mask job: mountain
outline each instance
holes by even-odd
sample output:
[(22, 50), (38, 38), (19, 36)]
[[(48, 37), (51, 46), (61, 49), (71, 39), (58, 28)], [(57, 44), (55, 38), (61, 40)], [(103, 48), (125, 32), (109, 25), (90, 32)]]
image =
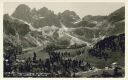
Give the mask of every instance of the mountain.
[(30, 30), (28, 25), (21, 22), (17, 20), (13, 20), (8, 14), (5, 14), (4, 17), (3, 23), (4, 27), (2, 28), (4, 28), (4, 32), (8, 35), (16, 35), (17, 32), (19, 35), (23, 36), (28, 33), (29, 33)]
[(121, 7), (121, 8), (115, 11), (109, 15), (108, 16), (108, 21), (111, 22), (117, 22), (125, 19), (125, 7)]
[[(23, 22), (29, 25), (30, 32), (26, 35), (25, 36), (30, 37), (25, 39), (30, 40), (29, 38), (33, 38), (35, 43), (39, 45), (39, 44), (43, 42), (41, 41), (40, 36), (44, 38), (43, 39), (50, 41), (48, 42), (53, 42), (57, 44), (61, 44), (61, 46), (63, 42), (70, 43), (70, 45), (75, 43), (80, 44), (84, 43), (93, 45), (97, 43), (99, 41), (103, 39), (108, 36), (121, 34), (122, 33), (124, 32), (124, 23), (125, 25), (124, 18), (124, 7), (121, 8), (113, 12), (109, 15), (107, 16), (99, 16), (101, 15), (95, 16), (90, 15), (84, 16), (81, 20), (80, 18), (74, 11), (66, 10), (63, 12), (62, 13), (54, 14), (54, 11), (52, 11), (45, 7), (41, 8), (37, 10), (34, 8), (35, 9), (31, 9), (26, 5), (22, 4), (18, 6), (12, 15), (12, 17), (22, 21)], [(121, 17), (115, 22), (116, 17)], [(38, 35), (35, 35), (39, 33), (42, 33)], [(34, 31), (34, 33), (36, 34), (32, 35)], [(67, 46), (69, 46), (68, 44)], [(21, 11), (23, 12), (20, 12)]]
[(60, 23), (57, 15), (56, 14), (55, 15), (53, 11), (49, 10), (47, 9), (49, 8), (44, 7), (38, 10), (34, 9), (31, 10), (27, 5), (23, 4), (22, 4), (18, 6), (12, 15), (12, 17), (14, 17), (20, 19), (29, 23), (36, 28), (41, 28), (45, 26), (50, 26), (54, 25), (60, 27)]
[(10, 44), (16, 44), (21, 46), (25, 46), (23, 47), (27, 46), (32, 47), (30, 46), (35, 46), (37, 45), (30, 42), (32, 41), (28, 41), (24, 39), (24, 37), (27, 33), (28, 35), (30, 31), (29, 27), (30, 26), (18, 20), (14, 19), (12, 19), (9, 15), (5, 14), (4, 16), (3, 25), (4, 25), (3, 29), (4, 33), (4, 36), (5, 44), (7, 40), (7, 44), (9, 40)]
[(108, 18), (106, 17), (108, 16), (102, 16), (98, 15), (98, 16), (86, 15), (88, 16), (85, 16), (81, 19), (84, 21), (91, 21), (92, 22), (93, 21), (100, 22)]
[(77, 26), (84, 27), (95, 27), (97, 22), (93, 22), (87, 21), (81, 20), (83, 21), (77, 22), (75, 24), (75, 26), (79, 27)]
[(67, 27), (74, 27), (75, 26), (74, 23), (80, 20), (80, 18), (74, 11), (66, 10), (63, 12), (58, 14), (61, 22)]
[[(64, 40), (64, 42), (69, 43), (69, 42), (74, 44), (74, 43), (78, 42), (78, 44), (85, 43), (93, 45), (99, 41), (103, 39), (108, 36), (121, 34), (122, 33), (124, 32), (124, 23), (125, 25), (123, 18), (121, 18), (117, 21), (119, 22), (112, 22), (116, 20), (116, 16), (114, 17), (112, 16), (116, 15), (122, 17), (123, 17), (124, 7), (117, 10), (111, 13), (110, 15), (106, 16), (99, 16), (101, 15), (95, 16), (90, 15), (84, 16), (81, 20), (80, 18), (74, 11), (66, 10), (64, 12), (56, 14), (54, 14), (54, 11), (52, 11), (45, 7), (41, 8), (37, 10), (34, 8), (35, 9), (31, 9), (26, 5), (22, 5), (22, 4), (18, 6), (15, 11), (12, 15), (12, 17), (19, 19), (20, 19), (27, 22), (28, 23), (38, 32), (38, 31), (42, 33), (40, 36), (50, 39), (50, 43), (51, 41), (55, 43), (56, 41), (56, 44), (61, 44)], [(21, 14), (18, 16), (18, 12), (21, 11), (23, 11), (19, 13), (23, 13), (26, 19), (27, 17), (31, 20), (27, 20), (22, 17)], [(29, 14), (29, 16), (26, 16), (26, 14)], [(75, 40), (73, 40), (74, 38), (75, 36)], [(68, 44), (67, 46), (69, 46)], [(26, 9), (23, 9), (24, 8)], [(22, 10), (19, 10), (20, 9)], [(123, 15), (120, 15), (121, 14)], [(56, 27), (53, 27), (54, 26)], [(61, 37), (62, 36), (64, 37)], [(57, 42), (58, 41), (60, 42)]]
[(21, 19), (14, 18), (6, 14), (4, 16), (3, 25), (4, 25), (3, 29), (5, 36), (4, 35), (4, 40), (11, 41), (11, 44), (17, 44), (23, 47), (24, 48), (32, 47), (36, 47), (42, 45), (44, 45), (46, 39), (41, 39), (43, 38), (39, 36), (43, 34), (40, 32), (36, 32), (36, 36), (33, 35), (33, 33), (35, 34), (34, 30), (33, 32), (30, 25), (24, 21), (20, 20)]
[(85, 16), (80, 20), (79, 21), (74, 23), (76, 25), (74, 26), (81, 27), (94, 27), (99, 23), (101, 23), (107, 19), (107, 16), (99, 16), (101, 15), (97, 16), (96, 16), (89, 15)]
[(37, 28), (43, 27), (46, 26), (50, 26), (54, 25), (55, 26), (60, 27), (60, 23), (57, 15), (56, 14), (55, 15), (53, 11), (49, 10), (45, 7), (42, 8), (38, 10), (37, 9), (37, 14), (33, 15), (34, 16), (33, 19), (32, 25)]
[[(63, 25), (66, 27), (72, 27), (75, 25), (72, 23), (80, 19), (78, 15), (73, 11), (71, 11), (67, 10), (62, 13), (59, 15), (54, 14), (54, 12), (45, 7), (38, 9), (40, 10), (32, 9), (28, 9), (30, 8), (26, 5), (21, 4), (21, 5), (18, 6), (12, 15), (12, 17), (20, 21), (26, 23), (24, 24), (28, 24), (31, 31), (27, 34), (26, 33), (25, 38), (26, 36), (28, 37), (24, 39), (30, 40), (31, 39), (35, 39), (33, 40), (34, 42), (32, 43), (36, 43), (39, 44), (43, 42), (39, 39), (41, 35), (41, 37), (45, 38), (44, 39), (50, 42), (53, 42), (58, 45), (70, 46), (70, 42), (73, 45), (74, 44), (78, 42), (78, 43), (82, 43), (81, 42), (78, 38), (75, 38), (77, 40), (73, 40), (72, 41), (72, 37), (74, 39), (74, 37), (70, 34), (70, 31), (64, 30), (66, 29), (61, 26)], [(24, 13), (24, 14), (21, 14), (25, 16), (23, 17), (18, 14), (20, 13)], [(35, 34), (32, 36), (33, 32), (35, 32)], [(43, 34), (41, 34), (37, 35), (36, 34), (41, 33)], [(29, 14), (29, 17), (26, 15), (27, 14)], [(27, 18), (27, 20), (25, 19), (24, 18), (24, 17)], [(23, 9), (26, 8), (25, 10)], [(28, 13), (25, 12), (30, 12)], [(64, 25), (68, 25), (66, 26)], [(36, 36), (33, 36), (35, 35), (36, 35)], [(20, 12), (21, 11), (23, 12)], [(28, 20), (29, 19), (31, 20)], [(62, 36), (64, 37), (61, 37)], [(36, 40), (38, 41), (35, 41)]]
[[(84, 39), (82, 40), (87, 41), (95, 44), (97, 42), (108, 36), (117, 35), (121, 34), (125, 32), (125, 21), (124, 17), (125, 13), (124, 15), (125, 10), (124, 7), (121, 8), (111, 13), (110, 15), (106, 16), (94, 16), (88, 15), (84, 17), (83, 17), (82, 21), (81, 21), (75, 24), (80, 27), (74, 29), (73, 31), (73, 35), (79, 36), (79, 38)], [(118, 20), (118, 21), (116, 20), (117, 18)]]
[(115, 34), (119, 34), (125, 32), (125, 7), (121, 7), (121, 8), (115, 11), (108, 16), (108, 22), (110, 23), (114, 26), (113, 29), (109, 29), (108, 33), (109, 31), (109, 35)]
[(32, 26), (34, 26), (36, 28), (41, 28), (45, 26), (50, 26), (55, 25), (53, 26), (61, 27), (60, 21), (61, 22), (66, 26), (68, 27), (72, 27), (76, 26), (74, 24), (75, 22), (80, 20), (80, 17), (73, 11), (65, 10), (64, 12), (57, 14), (59, 15), (54, 14), (54, 11), (52, 11), (45, 7), (41, 8), (37, 10), (34, 8), (35, 9), (31, 9), (26, 5), (22, 4), (18, 6), (12, 15), (12, 17), (14, 17), (20, 19), (24, 21), (28, 21), (27, 22), (32, 24)]
[(27, 5), (23, 4), (22, 4), (18, 6), (12, 15), (14, 17), (25, 21), (30, 22), (32, 17), (31, 17), (30, 13), (31, 15), (31, 10)]

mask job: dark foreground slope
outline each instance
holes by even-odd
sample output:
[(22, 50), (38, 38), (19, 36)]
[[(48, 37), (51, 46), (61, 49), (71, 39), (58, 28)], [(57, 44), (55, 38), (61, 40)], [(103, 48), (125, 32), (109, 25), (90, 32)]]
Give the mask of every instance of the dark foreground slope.
[(117, 36), (111, 36), (104, 39), (95, 44), (92, 49), (89, 50), (89, 53), (90, 55), (102, 60), (104, 60), (105, 64), (108, 65), (112, 64), (112, 63), (116, 62), (120, 65), (124, 67), (124, 63), (125, 53), (125, 35), (123, 34), (121, 34)]

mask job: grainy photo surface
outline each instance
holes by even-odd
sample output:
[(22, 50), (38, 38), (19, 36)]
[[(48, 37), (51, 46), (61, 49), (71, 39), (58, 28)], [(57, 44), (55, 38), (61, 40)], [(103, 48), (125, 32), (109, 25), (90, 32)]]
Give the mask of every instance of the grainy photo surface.
[(124, 3), (110, 2), (74, 2), (44, 2), (46, 3), (40, 2), (26, 2), (28, 3), (20, 2), (4, 2), (3, 26), (3, 67), (3, 76), (7, 78), (11, 77), (14, 78), (19, 77), (19, 78), (23, 77), (27, 77), (50, 78), (52, 77), (57, 78), (67, 78), (65, 77), (74, 78), (104, 78), (108, 77), (117, 78), (121, 78), (125, 76), (125, 7)]

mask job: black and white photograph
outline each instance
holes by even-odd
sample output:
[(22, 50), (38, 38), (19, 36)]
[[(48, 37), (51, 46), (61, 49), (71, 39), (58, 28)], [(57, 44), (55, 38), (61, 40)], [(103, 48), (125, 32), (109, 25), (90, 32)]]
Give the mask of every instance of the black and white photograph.
[(3, 52), (3, 77), (6, 78), (64, 78), (125, 78), (125, 3), (121, 2), (4, 2), (3, 5)]

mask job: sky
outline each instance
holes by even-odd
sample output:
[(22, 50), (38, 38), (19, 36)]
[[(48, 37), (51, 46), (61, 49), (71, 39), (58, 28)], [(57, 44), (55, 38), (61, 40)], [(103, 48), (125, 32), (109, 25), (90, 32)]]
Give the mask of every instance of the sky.
[(126, 4), (119, 2), (108, 2), (110, 3), (106, 2), (7, 2), (5, 3), (4, 4), (4, 14), (8, 14), (7, 13), (10, 15), (14, 12), (17, 6), (21, 4), (25, 4), (29, 6), (32, 10), (32, 8), (36, 8), (37, 10), (43, 7), (47, 7), (49, 9), (53, 11), (57, 14), (58, 12), (62, 12), (66, 10), (69, 10), (74, 11), (81, 17), (83, 17), (87, 15), (108, 15), (114, 11), (120, 8)]

